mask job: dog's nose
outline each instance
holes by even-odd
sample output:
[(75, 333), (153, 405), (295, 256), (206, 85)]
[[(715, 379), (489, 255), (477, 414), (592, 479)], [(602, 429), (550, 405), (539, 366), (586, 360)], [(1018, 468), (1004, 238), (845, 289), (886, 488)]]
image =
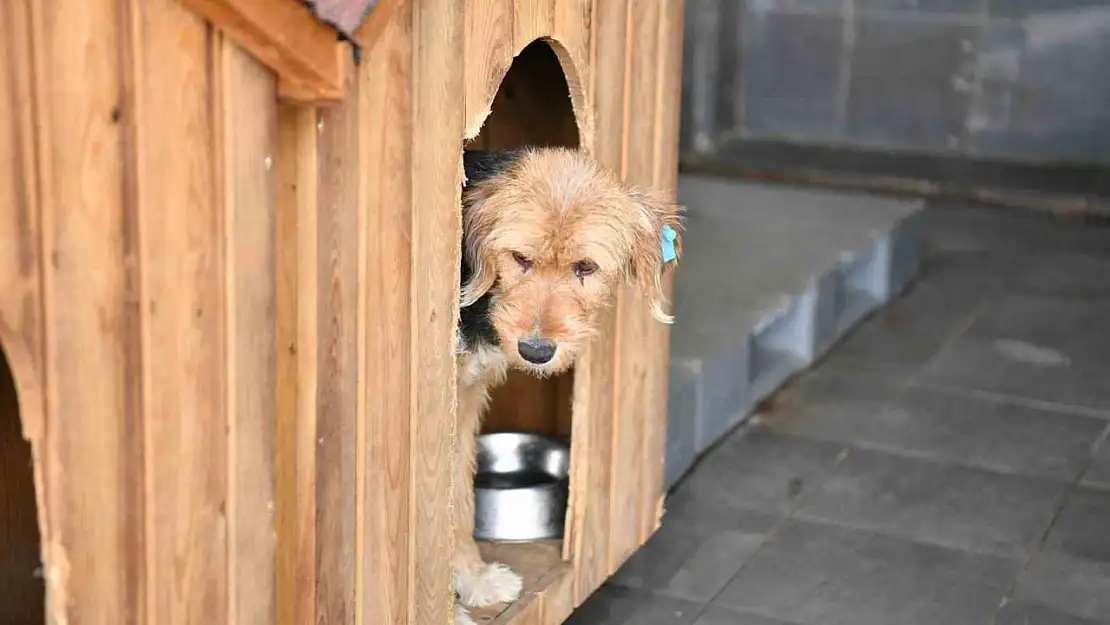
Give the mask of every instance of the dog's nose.
[(529, 362), (537, 365), (546, 363), (552, 359), (558, 346), (553, 341), (538, 337), (532, 337), (518, 341), (518, 351), (522, 358)]

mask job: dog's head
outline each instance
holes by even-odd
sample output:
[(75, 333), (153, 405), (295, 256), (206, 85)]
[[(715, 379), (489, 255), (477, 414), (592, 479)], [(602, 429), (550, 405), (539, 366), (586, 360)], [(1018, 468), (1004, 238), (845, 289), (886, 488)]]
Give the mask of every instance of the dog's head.
[[(596, 330), (598, 315), (621, 283), (636, 286), (648, 300), (655, 319), (669, 323), (660, 275), (681, 253), (682, 208), (653, 190), (627, 185), (579, 151), (547, 148), (522, 151), (498, 165), (496, 170), (466, 188), (463, 199), (464, 251), (472, 274), (462, 288), (462, 306), (469, 306), (486, 294), (490, 295), (489, 316), (503, 350), (514, 366), (541, 376), (560, 372), (570, 367)], [(673, 238), (674, 258), (664, 260), (664, 227)]]

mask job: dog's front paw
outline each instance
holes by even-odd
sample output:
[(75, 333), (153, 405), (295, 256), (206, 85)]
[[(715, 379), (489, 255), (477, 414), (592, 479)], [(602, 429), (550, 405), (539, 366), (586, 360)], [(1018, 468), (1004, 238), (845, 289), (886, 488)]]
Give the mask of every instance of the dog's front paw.
[(480, 567), (473, 572), (460, 575), (457, 581), (457, 589), (460, 601), (463, 605), (471, 607), (481, 607), (495, 604), (515, 601), (519, 597), (523, 584), (522, 578), (502, 563), (489, 563)]
[(476, 625), (472, 618), (470, 616), (466, 608), (459, 604), (456, 604), (456, 612), (455, 625)]

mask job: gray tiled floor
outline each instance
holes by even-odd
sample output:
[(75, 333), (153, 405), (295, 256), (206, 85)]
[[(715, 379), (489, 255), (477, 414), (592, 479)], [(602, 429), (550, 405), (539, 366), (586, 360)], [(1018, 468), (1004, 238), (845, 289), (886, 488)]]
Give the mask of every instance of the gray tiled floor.
[(651, 623), (714, 625), (1110, 625), (1110, 299), (1110, 229), (995, 209), (946, 204), (930, 207), (923, 216), (931, 253), (921, 280), (905, 296), (852, 333), (820, 365), (796, 379), (705, 458), (671, 493), (662, 530), (571, 617), (574, 625)]

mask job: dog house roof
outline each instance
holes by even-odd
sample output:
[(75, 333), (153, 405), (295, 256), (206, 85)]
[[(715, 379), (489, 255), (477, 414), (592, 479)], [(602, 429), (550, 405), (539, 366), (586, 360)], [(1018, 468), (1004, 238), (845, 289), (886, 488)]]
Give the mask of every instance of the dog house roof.
[(334, 28), (346, 37), (352, 37), (360, 25), (364, 22), (379, 0), (302, 0), (309, 8), (318, 20)]

